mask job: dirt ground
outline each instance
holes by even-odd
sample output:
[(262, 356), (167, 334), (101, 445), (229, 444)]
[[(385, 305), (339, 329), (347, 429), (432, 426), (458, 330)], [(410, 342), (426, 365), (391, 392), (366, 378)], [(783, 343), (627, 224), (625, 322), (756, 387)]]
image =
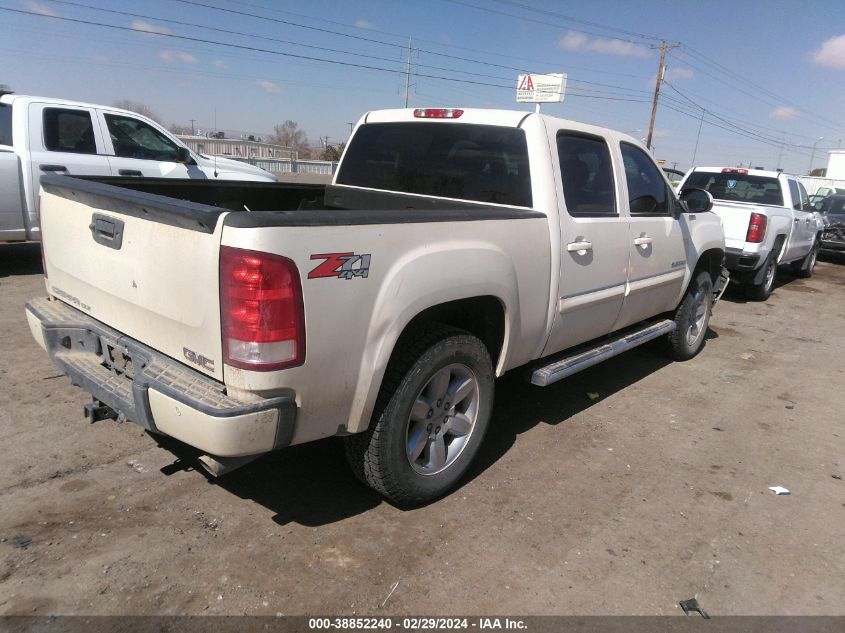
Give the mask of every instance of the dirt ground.
[[(30, 337), (22, 309), (26, 299), (45, 293), (37, 246), (0, 246), (0, 614), (679, 614), (678, 601), (695, 596), (710, 614), (845, 614), (845, 377), (843, 371), (845, 316), (845, 260), (823, 260), (810, 281), (781, 276), (780, 285), (767, 303), (747, 303), (734, 290), (716, 307), (705, 351), (688, 363), (668, 363), (654, 346), (639, 349), (545, 389), (529, 386), (517, 374), (498, 381), (493, 423), (478, 465), (460, 488), (445, 499), (413, 511), (400, 511), (355, 482), (336, 439), (284, 450), (216, 481), (188, 467), (134, 424), (87, 423), (81, 414), (89, 395), (69, 384)], [(767, 488), (784, 485), (792, 494), (778, 497)]]

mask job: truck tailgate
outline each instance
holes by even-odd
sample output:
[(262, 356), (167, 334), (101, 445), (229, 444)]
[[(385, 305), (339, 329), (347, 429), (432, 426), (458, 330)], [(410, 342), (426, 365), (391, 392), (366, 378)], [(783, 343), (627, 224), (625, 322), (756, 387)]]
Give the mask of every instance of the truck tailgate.
[[(218, 282), (219, 253), (222, 222), (216, 222), (221, 210), (95, 183), (77, 181), (64, 185), (52, 177), (43, 181), (41, 212), (42, 235), (48, 287), (50, 294), (137, 341), (222, 381), (222, 355)], [(209, 217), (201, 217), (204, 209), (209, 209)]]
[(724, 228), (726, 247), (731, 248), (737, 248), (741, 249), (745, 244), (751, 213), (760, 210), (757, 206), (752, 204), (731, 202), (716, 199), (712, 211), (722, 219)]

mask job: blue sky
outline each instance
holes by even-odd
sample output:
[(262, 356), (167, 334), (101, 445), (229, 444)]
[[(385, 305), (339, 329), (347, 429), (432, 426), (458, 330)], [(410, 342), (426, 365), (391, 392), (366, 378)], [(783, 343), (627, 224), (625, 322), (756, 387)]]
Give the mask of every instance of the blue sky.
[[(408, 37), (412, 46), (410, 104), (526, 109), (515, 103), (516, 75), (521, 71), (568, 73), (569, 85), (564, 103), (543, 105), (542, 112), (622, 130), (642, 139), (646, 133), (659, 54), (649, 47), (662, 39), (684, 45), (669, 52), (667, 77), (655, 126), (655, 156), (686, 170), (695, 156), (696, 164), (752, 164), (805, 173), (815, 144), (815, 166), (825, 166), (827, 149), (839, 147), (845, 138), (845, 3), (838, 1), (665, 2), (661, 1), (425, 0), (292, 1), (250, 0), (149, 0), (143, 3), (120, 0), (0, 0), (0, 7), (31, 13), (0, 12), (0, 80), (18, 92), (105, 103), (121, 99), (141, 100), (158, 112), (163, 123), (194, 124), (203, 129), (222, 129), (266, 133), (285, 118), (297, 121), (315, 144), (322, 135), (334, 143), (347, 138), (350, 123), (367, 110), (403, 106)], [(119, 29), (54, 19), (49, 15), (113, 25)]]

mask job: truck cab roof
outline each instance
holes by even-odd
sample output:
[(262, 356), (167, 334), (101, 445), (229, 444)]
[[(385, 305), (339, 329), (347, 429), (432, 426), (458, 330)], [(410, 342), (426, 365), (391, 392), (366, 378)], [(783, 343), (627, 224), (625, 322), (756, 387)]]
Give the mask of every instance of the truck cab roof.
[(484, 125), (517, 128), (523, 127), (526, 121), (535, 117), (541, 119), (555, 127), (581, 131), (585, 133), (621, 140), (637, 145), (642, 145), (640, 141), (619, 131), (550, 115), (528, 111), (503, 109), (423, 107), (417, 108), (389, 109), (370, 111), (361, 118), (359, 124), (411, 122), (429, 122)]
[(745, 168), (726, 166), (696, 166), (690, 171), (716, 173), (728, 173), (732, 172), (765, 177), (777, 178), (782, 175), (792, 175), (785, 172), (776, 170), (766, 170)]
[(141, 118), (149, 120), (148, 118), (136, 112), (112, 106), (52, 97), (45, 97), (12, 93), (0, 94), (0, 103), (10, 105), (17, 103), (23, 105), (32, 103), (51, 104), (65, 106), (88, 108), (95, 108), (101, 110), (106, 110)]

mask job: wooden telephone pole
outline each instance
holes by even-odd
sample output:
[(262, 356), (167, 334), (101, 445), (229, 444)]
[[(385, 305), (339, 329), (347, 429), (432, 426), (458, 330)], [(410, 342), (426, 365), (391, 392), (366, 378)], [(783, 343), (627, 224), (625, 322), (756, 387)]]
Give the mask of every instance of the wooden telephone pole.
[(658, 46), (652, 44), (651, 49), (660, 49), (660, 59), (651, 114), (646, 144), (648, 149), (651, 150), (654, 126), (658, 102), (660, 87), (664, 80), (665, 70), (665, 59), (667, 50), (679, 47), (681, 44), (666, 44), (665, 42)]

